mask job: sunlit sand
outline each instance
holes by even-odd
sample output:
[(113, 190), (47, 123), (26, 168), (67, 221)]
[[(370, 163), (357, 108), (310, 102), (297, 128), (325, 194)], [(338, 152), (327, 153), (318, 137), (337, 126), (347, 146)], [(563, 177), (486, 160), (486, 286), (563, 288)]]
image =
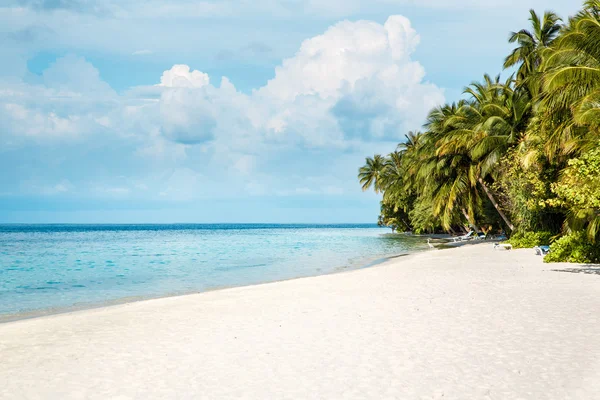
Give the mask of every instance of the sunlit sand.
[(531, 250), (497, 251), (490, 242), (445, 250), (434, 250), (390, 261), (380, 266), (344, 273), (147, 301), (0, 324), (0, 398), (116, 399), (153, 398), (343, 399), (589, 399), (600, 398), (600, 269), (562, 264), (546, 264)]

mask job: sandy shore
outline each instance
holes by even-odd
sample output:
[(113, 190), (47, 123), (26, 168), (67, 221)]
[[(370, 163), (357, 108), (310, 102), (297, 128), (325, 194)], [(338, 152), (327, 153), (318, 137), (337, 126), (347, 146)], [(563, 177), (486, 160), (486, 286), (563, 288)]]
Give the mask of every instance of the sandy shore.
[(205, 399), (442, 399), (600, 399), (600, 270), (589, 269), (584, 273), (556, 272), (573, 265), (546, 264), (530, 250), (494, 251), (489, 243), (446, 250), (432, 251), (398, 259), (376, 267), (352, 272), (154, 300), (0, 324), (0, 397), (42, 399), (149, 399), (154, 398)]

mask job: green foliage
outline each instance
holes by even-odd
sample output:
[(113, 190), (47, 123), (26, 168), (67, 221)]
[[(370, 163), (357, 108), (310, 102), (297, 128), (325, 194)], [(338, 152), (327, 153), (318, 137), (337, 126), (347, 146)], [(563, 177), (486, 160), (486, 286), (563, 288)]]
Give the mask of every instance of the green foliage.
[(511, 234), (513, 247), (530, 247), (549, 243), (550, 238), (562, 232), (565, 236), (553, 244), (552, 258), (578, 261), (594, 259), (593, 251), (600, 238), (600, 0), (586, 0), (580, 12), (564, 21), (551, 11), (540, 15), (530, 10), (530, 27), (511, 33), (509, 40), (515, 47), (505, 60), (504, 67), (514, 67), (517, 73), (505, 80), (486, 74), (481, 81), (473, 82), (465, 88), (466, 99), (434, 108), (428, 115), (423, 132), (408, 133), (405, 141), (387, 156), (374, 155), (359, 169), (359, 179), (364, 191), (370, 188), (383, 195), (379, 224), (398, 229), (411, 229), (416, 232), (457, 231), (467, 227), (500, 227)]
[(526, 85), (532, 95), (537, 95), (539, 91), (539, 68), (543, 60), (542, 55), (544, 51), (551, 45), (559, 32), (560, 28), (559, 23), (560, 19), (554, 12), (545, 12), (541, 19), (534, 10), (530, 10), (530, 21), (532, 26), (531, 30), (523, 29), (517, 32), (512, 32), (509, 38), (509, 43), (517, 43), (517, 47), (505, 58), (504, 68), (508, 68), (516, 65), (520, 65), (518, 69), (517, 76), (520, 82)]
[(408, 215), (401, 209), (397, 207), (392, 206), (382, 201), (381, 204), (381, 210), (380, 215), (378, 221), (378, 226), (384, 226), (388, 227), (394, 231), (409, 231), (412, 229), (410, 224)]
[(547, 230), (558, 233), (564, 220), (564, 214), (559, 204), (550, 205), (549, 200), (556, 197), (551, 190), (551, 185), (556, 175), (554, 167), (543, 160), (539, 160), (533, 165), (528, 167), (524, 166), (522, 161), (528, 152), (523, 148), (513, 148), (508, 151), (498, 164), (500, 173), (495, 185), (496, 192), (501, 193), (500, 200), (511, 216), (517, 231), (526, 231)]
[(545, 245), (550, 245), (551, 241), (554, 236), (552, 232), (541, 231), (539, 232), (517, 232), (511, 236), (507, 243), (509, 243), (515, 248), (532, 248), (536, 246)]
[(595, 243), (600, 233), (600, 146), (583, 154), (581, 157), (573, 159), (568, 162), (568, 167), (564, 169), (558, 182), (552, 184), (552, 191), (559, 197), (554, 202), (563, 206), (569, 210), (569, 216), (567, 223), (571, 229), (580, 230), (585, 229), (589, 240)]
[(565, 169), (559, 182), (552, 185), (552, 189), (558, 196), (562, 200), (568, 205), (572, 207), (583, 208), (592, 208), (600, 210), (600, 147), (586, 153), (579, 158), (572, 159), (568, 163), (569, 167)]
[(433, 205), (426, 199), (422, 198), (417, 200), (409, 214), (410, 219), (413, 225), (414, 233), (421, 234), (434, 232), (441, 228), (439, 220), (434, 216)]
[(365, 191), (369, 189), (373, 185), (375, 192), (380, 192), (382, 189), (382, 176), (384, 165), (385, 159), (381, 155), (377, 154), (372, 158), (367, 156), (366, 160), (365, 165), (359, 169), (359, 180), (362, 185), (362, 190)]
[(592, 243), (588, 240), (584, 232), (574, 232), (562, 237), (553, 243), (551, 247), (551, 251), (544, 258), (544, 262), (561, 262), (584, 263), (600, 263), (600, 246)]

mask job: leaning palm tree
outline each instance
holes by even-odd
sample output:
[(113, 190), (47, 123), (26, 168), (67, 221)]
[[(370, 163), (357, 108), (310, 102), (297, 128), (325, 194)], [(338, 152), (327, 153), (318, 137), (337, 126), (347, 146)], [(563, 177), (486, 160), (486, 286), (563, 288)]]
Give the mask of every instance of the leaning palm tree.
[(425, 193), (431, 192), (434, 215), (439, 216), (441, 224), (445, 229), (449, 229), (457, 214), (462, 214), (469, 223), (476, 231), (480, 230), (477, 225), (475, 219), (475, 212), (481, 205), (481, 199), (474, 180), (475, 176), (472, 171), (472, 167), (469, 157), (463, 154), (453, 154), (455, 155), (441, 157), (436, 164), (434, 175), (435, 179), (425, 186)]
[(516, 92), (512, 87), (513, 79), (509, 78), (505, 83), (501, 83), (499, 76), (492, 78), (488, 75), (484, 75), (483, 82), (475, 82), (465, 89), (465, 93), (470, 95), (471, 99), (463, 104), (455, 113), (447, 116), (445, 125), (448, 130), (437, 143), (436, 154), (440, 156), (456, 154), (464, 154), (468, 157), (470, 164), (469, 173), (471, 185), (475, 186), (479, 184), (494, 207), (510, 229), (514, 231), (514, 226), (511, 222), (498, 203), (490, 187), (493, 182), (497, 177), (497, 163), (510, 147), (516, 145), (526, 127), (530, 108), (529, 96), (524, 92)]
[(447, 136), (455, 127), (447, 123), (466, 103), (462, 101), (458, 104), (446, 105), (436, 108), (429, 114), (426, 126), (429, 130), (424, 136), (419, 149), (419, 156), (412, 159), (413, 169), (411, 175), (413, 175), (413, 184), (419, 193), (419, 201), (424, 204), (428, 204), (434, 216), (439, 219), (440, 226), (449, 231), (452, 225), (464, 217), (474, 229), (478, 230), (475, 220), (476, 211), (481, 203), (472, 172), (470, 155), (463, 149), (455, 149), (442, 153), (437, 151)]

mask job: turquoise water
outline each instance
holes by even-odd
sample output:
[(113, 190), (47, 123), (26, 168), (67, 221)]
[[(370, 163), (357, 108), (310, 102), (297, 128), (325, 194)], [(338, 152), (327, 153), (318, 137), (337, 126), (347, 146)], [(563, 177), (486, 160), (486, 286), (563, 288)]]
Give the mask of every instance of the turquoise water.
[(329, 273), (347, 269), (364, 267), (379, 259), (422, 249), (426, 246), (422, 240), (401, 235), (391, 235), (389, 230), (367, 225), (334, 225), (326, 226), (304, 225), (0, 225), (0, 316), (58, 311), (75, 307), (87, 307), (134, 298), (148, 298), (209, 290), (214, 288), (246, 285)]

